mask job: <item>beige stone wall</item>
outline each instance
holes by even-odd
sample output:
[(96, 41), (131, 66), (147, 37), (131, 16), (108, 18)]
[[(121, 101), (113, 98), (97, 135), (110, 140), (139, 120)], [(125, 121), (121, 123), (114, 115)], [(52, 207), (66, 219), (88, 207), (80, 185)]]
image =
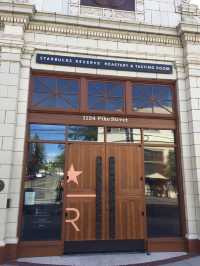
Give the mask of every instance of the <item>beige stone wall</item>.
[[(14, 164), (14, 159), (16, 158), (17, 154), (15, 150), (15, 143), (17, 140), (15, 139), (16, 131), (16, 124), (18, 104), (18, 94), (20, 71), (21, 51), (21, 47), (17, 47), (1, 46), (1, 57), (0, 80), (0, 111), (1, 115), (0, 134), (1, 138), (0, 161), (0, 172), (1, 178), (5, 184), (5, 189), (0, 194), (1, 218), (1, 235), (0, 237), (1, 241), (6, 241), (7, 236), (11, 241), (16, 242), (16, 231), (13, 227), (13, 223), (16, 224), (16, 219), (19, 203), (19, 190), (20, 184), (14, 176), (12, 176), (13, 172)], [(10, 209), (6, 209), (7, 199), (10, 198), (14, 199)], [(7, 28), (5, 26), (5, 31), (3, 35), (6, 34)], [(14, 221), (13, 220), (13, 215), (15, 216)]]
[[(200, 172), (199, 168), (200, 148), (199, 136), (200, 132), (200, 62), (198, 58), (200, 54), (200, 39), (195, 25), (191, 25), (189, 29), (180, 25), (179, 29), (153, 26), (134, 23), (112, 22), (105, 20), (100, 22), (98, 19), (69, 17), (59, 15), (55, 18), (51, 14), (37, 13), (31, 5), (23, 4), (16, 4), (11, 14), (11, 1), (3, 1), (0, 5), (0, 16), (2, 24), (0, 31), (0, 159), (0, 179), (4, 180), (6, 187), (0, 194), (0, 245), (17, 242), (17, 230), (19, 207), (19, 203), (22, 175), (23, 154), (24, 146), (29, 85), (30, 69), (83, 73), (117, 76), (177, 80), (178, 107), (180, 119), (182, 168), (186, 209), (187, 231), (187, 237), (193, 239), (199, 238), (200, 232), (200, 206), (199, 202), (200, 196)], [(35, 63), (35, 55), (40, 52), (53, 54), (96, 57), (100, 58), (158, 63), (173, 64), (173, 75), (168, 75), (105, 70), (101, 70), (56, 66), (40, 65)], [(7, 199), (11, 199), (11, 205), (9, 209), (6, 208)], [(193, 31), (190, 35), (186, 33)]]
[[(200, 43), (196, 37), (197, 36), (195, 30), (190, 30), (194, 32), (185, 33), (183, 37), (184, 43), (184, 51), (185, 59), (184, 57), (185, 69), (185, 83), (186, 85), (182, 95), (183, 108), (181, 113), (182, 119), (182, 123), (184, 131), (182, 129), (183, 155), (183, 160), (185, 187), (185, 196), (187, 200), (186, 210), (188, 215), (188, 237), (194, 239), (200, 239), (200, 55)], [(183, 31), (186, 25), (182, 25), (182, 29)]]
[(59, 0), (55, 1), (49, 0), (24, 0), (30, 3), (35, 4), (37, 10), (44, 12), (50, 12), (67, 15), (76, 16), (89, 17), (103, 19), (107, 19), (113, 21), (122, 21), (137, 22), (161, 26), (177, 26), (181, 19), (181, 16), (178, 7), (181, 3), (181, 0), (135, 0), (135, 12), (125, 11), (106, 8), (91, 7), (85, 6), (80, 6), (80, 0)]
[[(18, 242), (17, 235), (17, 230), (21, 184), (25, 133), (29, 83), (30, 63), (30, 52), (24, 50), (23, 35), (23, 25), (14, 25), (5, 23), (2, 35), (2, 40), (7, 40), (1, 43), (1, 55), (0, 78), (0, 179), (5, 182), (5, 189), (0, 194), (0, 240), (2, 245), (8, 243), (14, 243)], [(10, 208), (6, 208), (8, 198), (10, 201)]]
[[(17, 234), (18, 217), (22, 175), (22, 170), (24, 146), (27, 108), (27, 102), (29, 83), (30, 61), (31, 58), (29, 52), (25, 50), (23, 37), (25, 26), (28, 21), (29, 15), (33, 12), (32, 6), (20, 5), (12, 6), (13, 14), (9, 13), (11, 9), (11, 4), (3, 0), (0, 4), (1, 37), (0, 42), (0, 126), (0, 179), (4, 181), (5, 185), (4, 190), (0, 194), (0, 245), (2, 246), (8, 243), (18, 243)], [(10, 202), (10, 208), (6, 208), (8, 199)], [(8, 13), (3, 13), (6, 9)]]

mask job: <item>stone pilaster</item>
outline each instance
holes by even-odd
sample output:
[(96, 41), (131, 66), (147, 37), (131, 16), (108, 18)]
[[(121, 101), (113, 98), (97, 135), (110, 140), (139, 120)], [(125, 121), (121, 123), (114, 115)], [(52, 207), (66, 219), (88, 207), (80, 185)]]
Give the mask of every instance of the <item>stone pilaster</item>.
[(186, 211), (186, 215), (188, 230), (187, 238), (192, 239), (200, 239), (200, 58), (200, 35), (198, 34), (196, 29), (197, 25), (187, 24), (181, 24), (179, 30), (180, 35), (182, 36), (182, 40), (184, 51), (185, 80), (185, 90), (182, 96), (185, 102), (184, 110), (180, 110), (180, 117), (182, 118), (182, 122), (186, 122), (185, 128), (186, 132), (182, 134), (182, 139), (187, 139), (187, 145), (182, 147), (184, 152), (184, 148), (186, 154), (183, 160), (183, 166), (185, 189)]
[[(5, 184), (5, 188), (0, 193), (0, 246), (3, 246), (7, 244), (14, 244), (18, 242), (17, 230), (19, 207), (22, 171), (23, 157), (23, 153), (25, 134), (26, 115), (28, 96), (28, 84), (30, 68), (30, 63), (31, 57), (29, 52), (25, 54), (24, 47), (24, 31), (31, 15), (33, 10), (32, 5), (18, 4), (8, 0), (0, 2), (0, 20), (2, 23), (3, 32), (1, 34), (1, 38), (0, 43), (1, 47), (0, 54), (0, 60), (1, 64), (0, 69), (0, 178)], [(16, 12), (11, 13), (9, 12), (11, 8)]]

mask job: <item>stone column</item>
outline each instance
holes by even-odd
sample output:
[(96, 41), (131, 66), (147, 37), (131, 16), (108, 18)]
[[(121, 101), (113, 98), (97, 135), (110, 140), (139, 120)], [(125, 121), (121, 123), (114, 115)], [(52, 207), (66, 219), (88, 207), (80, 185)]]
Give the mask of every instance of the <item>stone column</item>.
[(177, 100), (179, 116), (180, 146), (181, 144), (181, 159), (183, 184), (184, 198), (185, 209), (186, 225), (186, 238), (191, 239), (197, 239), (197, 229), (195, 209), (193, 196), (194, 190), (194, 182), (195, 180), (193, 176), (192, 163), (192, 158), (191, 141), (192, 135), (189, 126), (189, 118), (188, 101), (190, 101), (189, 94), (188, 96), (187, 77), (183, 63), (182, 65), (177, 66)]
[[(10, 197), (10, 192), (13, 186), (17, 186), (20, 185), (11, 179), (13, 172), (13, 160), (15, 156), (14, 152), (16, 128), (17, 108), (17, 102), (19, 86), (21, 66), (21, 62), (22, 48), (23, 42), (19, 40), (19, 45), (3, 44), (1, 48), (1, 57), (0, 80), (0, 178), (5, 184), (5, 188), (0, 194), (0, 214), (1, 218), (0, 223), (0, 241), (1, 245), (6, 245), (8, 237), (8, 242), (13, 244), (17, 243), (16, 228), (12, 223), (14, 222), (8, 223), (9, 216), (15, 212), (19, 204), (19, 195), (12, 195), (12, 200)], [(23, 32), (21, 26), (17, 27), (18, 26), (5, 25), (4, 32), (4, 36), (10, 35), (12, 30), (16, 33), (18, 31), (20, 37)]]
[[(18, 225), (19, 207), (21, 186), (23, 155), (25, 135), (26, 119), (28, 95), (30, 64), (31, 57), (30, 53), (24, 50), (24, 35), (25, 25), (29, 22), (29, 17), (33, 14), (34, 10), (33, 5), (17, 4), (9, 0), (6, 2), (0, 2), (0, 12), (2, 10), (0, 17), (1, 21), (3, 24), (3, 32), (1, 32), (0, 47), (1, 47), (0, 54), (0, 141), (0, 180), (2, 180), (5, 185), (4, 189), (0, 192), (0, 250), (1, 252), (3, 247), (12, 244), (16, 251), (16, 245), (18, 242)], [(12, 256), (15, 257), (15, 253), (12, 248)], [(15, 10), (18, 12), (17, 16), (15, 18)]]
[[(185, 111), (180, 113), (181, 116), (184, 117), (186, 124), (187, 132), (183, 134), (183, 138), (187, 139), (187, 147), (183, 147), (188, 155), (184, 158), (183, 156), (183, 168), (185, 164), (186, 168), (187, 167), (184, 171), (186, 208), (186, 213), (188, 229), (187, 235), (186, 237), (191, 240), (196, 240), (194, 241), (200, 240), (200, 34), (197, 33), (197, 25), (187, 24), (182, 23), (179, 30), (182, 37), (183, 44), (184, 48), (184, 61), (186, 77), (185, 78), (185, 83), (186, 85), (184, 98), (185, 100)], [(193, 245), (195, 242), (193, 241)]]
[(23, 174), (24, 164), (23, 166), (24, 156), (25, 141), (26, 131), (26, 126), (28, 103), (28, 97), (30, 77), (30, 69), (32, 54), (32, 50), (24, 50), (21, 56), (21, 65), (20, 69), (19, 78), (17, 98), (17, 102), (15, 118), (15, 130), (13, 148), (12, 168), (10, 178), (10, 184), (8, 194), (8, 196), (11, 200), (11, 205), (7, 212), (7, 223), (5, 239), (6, 239), (6, 243), (11, 243), (16, 237), (16, 241), (18, 241), (17, 233), (18, 225), (18, 217), (19, 219), (19, 224), (21, 221), (21, 217), (19, 217), (19, 201), (21, 193), (21, 187), (23, 180)]

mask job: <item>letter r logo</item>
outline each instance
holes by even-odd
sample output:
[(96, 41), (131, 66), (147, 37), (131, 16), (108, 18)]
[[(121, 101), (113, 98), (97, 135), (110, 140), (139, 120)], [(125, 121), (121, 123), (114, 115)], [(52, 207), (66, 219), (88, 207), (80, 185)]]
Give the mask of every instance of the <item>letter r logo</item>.
[(78, 233), (80, 230), (76, 224), (75, 222), (79, 220), (80, 216), (80, 213), (78, 209), (74, 208), (67, 208), (65, 209), (66, 213), (69, 212), (73, 212), (75, 213), (75, 217), (71, 219), (66, 219), (65, 222), (67, 223), (71, 223), (74, 228)]

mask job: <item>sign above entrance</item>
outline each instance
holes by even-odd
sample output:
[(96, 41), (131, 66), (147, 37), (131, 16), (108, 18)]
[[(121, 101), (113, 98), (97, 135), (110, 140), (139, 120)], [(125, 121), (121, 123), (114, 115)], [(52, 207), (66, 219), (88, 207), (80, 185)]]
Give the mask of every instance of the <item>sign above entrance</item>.
[(126, 117), (113, 117), (112, 115), (112, 117), (97, 115), (84, 115), (83, 118), (84, 121), (96, 121), (111, 122), (115, 122), (128, 123), (128, 118)]
[(172, 74), (173, 70), (172, 65), (164, 64), (156, 64), (148, 63), (134, 62), (126, 61), (108, 60), (103, 59), (87, 58), (77, 57), (65, 56), (55, 55), (41, 54), (37, 54), (36, 57), (36, 62), (40, 64), (59, 65), (65, 66), (80, 67), (88, 68), (103, 69), (110, 70), (127, 71), (138, 72), (153, 73), (168, 74)]

